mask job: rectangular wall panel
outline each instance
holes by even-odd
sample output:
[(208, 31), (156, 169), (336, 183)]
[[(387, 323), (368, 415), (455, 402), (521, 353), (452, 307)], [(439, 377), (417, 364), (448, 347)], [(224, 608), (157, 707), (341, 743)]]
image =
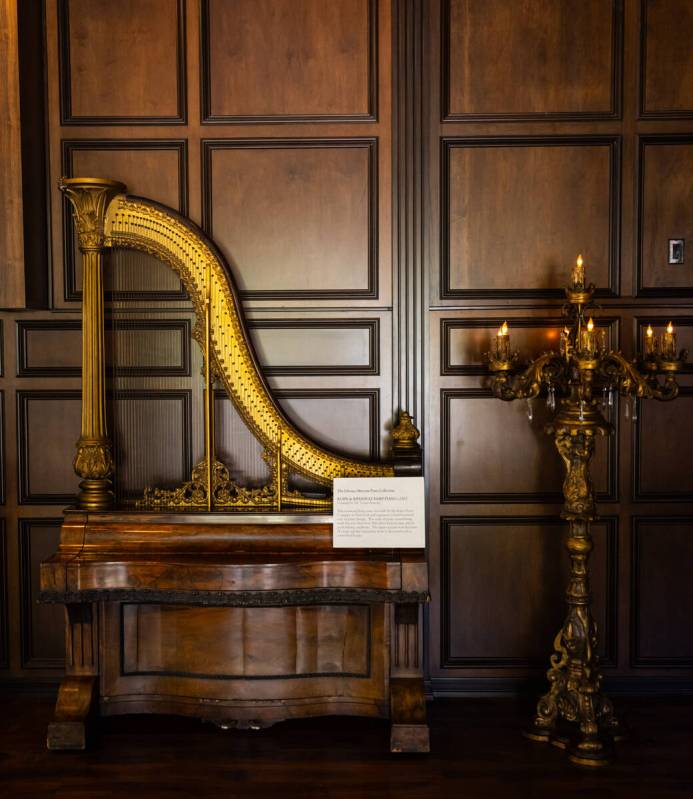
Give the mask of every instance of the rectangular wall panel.
[(380, 449), (380, 415), (378, 390), (320, 389), (274, 391), (274, 393), (290, 420), (313, 440), (335, 451), (359, 458), (378, 459)]
[(20, 93), (18, 7), (16, 0), (1, 0), (0, 5), (0, 183), (3, 195), (3, 211), (0, 217), (0, 263), (3, 269), (0, 284), (0, 307), (24, 307), (26, 298), (24, 269), (23, 203), (20, 100)]
[(527, 4), (513, 0), (445, 0), (444, 5), (444, 56), (443, 101), (446, 105), (446, 121), (470, 119), (579, 119), (616, 116), (619, 109), (622, 2), (602, 0), (535, 0)]
[(243, 485), (257, 487), (267, 484), (270, 478), (270, 467), (263, 457), (264, 448), (245, 423), (224, 391), (215, 391), (215, 449), (216, 457), (229, 468), (231, 478)]
[(202, 0), (202, 38), (204, 122), (253, 122), (369, 120), (375, 118), (377, 61), (376, 18), (377, 0), (355, 0), (327, 3), (322, 0)]
[(185, 0), (119, 0), (115, 3), (108, 0), (58, 0), (59, 10), (61, 113), (63, 124), (142, 124), (183, 123), (186, 117), (185, 64)]
[(690, 455), (693, 450), (693, 387), (683, 387), (676, 399), (670, 402), (659, 402), (655, 400), (644, 400), (639, 402), (639, 415), (635, 432), (635, 456), (634, 495), (637, 500), (693, 502), (693, 471), (690, 467)]
[[(693, 134), (680, 136), (647, 136), (640, 139), (639, 182), (639, 235), (638, 282), (639, 293), (644, 296), (693, 296), (693, 216), (690, 211), (693, 206)], [(669, 264), (669, 239), (685, 239), (684, 264)]]
[(40, 563), (55, 553), (59, 543), (61, 519), (35, 519), (23, 518), (19, 522), (21, 617), (21, 644), (22, 666), (27, 669), (62, 668), (64, 661), (65, 611), (63, 606), (58, 604), (42, 604), (38, 603), (39, 589), (39, 571)]
[[(106, 345), (107, 367), (117, 369), (118, 376), (190, 376), (190, 357), (191, 325), (188, 319), (169, 320), (148, 318), (136, 319), (106, 320)], [(78, 377), (81, 373), (81, 320), (53, 320), (17, 321), (18, 375), (22, 377)]]
[(278, 298), (365, 298), (377, 296), (377, 144), (375, 140), (328, 139), (322, 140), (233, 140), (204, 142), (205, 168), (204, 226), (231, 264), (239, 287), (246, 297), (269, 299)]
[(648, 118), (689, 118), (693, 116), (693, 51), (689, 45), (678, 46), (678, 43), (689, 43), (693, 38), (693, 4), (688, 0), (641, 0), (641, 116)]
[(631, 662), (634, 667), (693, 667), (693, 637), (688, 633), (693, 612), (693, 593), (690, 588), (693, 559), (693, 517), (636, 517), (633, 521), (633, 558), (632, 587), (633, 593)]
[(379, 375), (380, 326), (379, 319), (302, 319), (298, 320), (251, 320), (248, 325), (264, 374), (301, 375)]
[(0, 668), (7, 668), (9, 661), (9, 647), (8, 632), (9, 624), (8, 601), (8, 584), (7, 555), (6, 524), (5, 518), (0, 518)]
[[(187, 140), (143, 139), (82, 139), (62, 141), (62, 174), (67, 177), (80, 176), (104, 177), (124, 182), (129, 194), (146, 197), (186, 214), (188, 205)], [(151, 257), (138, 253), (122, 252), (106, 258), (104, 279), (107, 290), (117, 293), (119, 299), (185, 299), (186, 296), (176, 275), (169, 267)], [(65, 198), (62, 203), (63, 223), (62, 227), (65, 292), (65, 300), (77, 300), (81, 298), (82, 266), (70, 203)]]
[(189, 479), (192, 469), (192, 399), (190, 390), (123, 390), (115, 393), (113, 414), (117, 433), (114, 450), (118, 498), (123, 499), (141, 495), (145, 487), (172, 488)]
[[(618, 255), (619, 181), (619, 148), (617, 138), (562, 138), (524, 139), (510, 138), (446, 139), (442, 145), (442, 259), (441, 290), (443, 298), (528, 296), (533, 297), (562, 296), (578, 253), (584, 256), (589, 279), (603, 290), (616, 291), (615, 273)], [(580, 190), (589, 185), (590, 202), (580, 202)]]
[[(448, 318), (441, 319), (440, 333), (441, 339), (441, 375), (475, 375), (484, 376), (488, 374), (487, 354), (491, 351), (498, 329), (504, 322), (508, 324), (511, 337), (512, 350), (519, 353), (520, 362), (524, 362), (537, 353), (555, 349), (559, 346), (560, 334), (566, 323), (566, 319), (562, 317), (516, 317), (506, 316), (471, 320)], [(618, 349), (618, 319), (601, 316), (594, 322), (597, 330), (605, 329), (609, 346)]]
[(75, 446), (80, 434), (81, 395), (79, 391), (69, 390), (42, 390), (38, 391), (18, 391), (16, 396), (19, 475), (19, 504), (69, 504), (73, 502), (78, 488), (79, 478), (75, 475), (72, 465), (75, 454)]
[[(565, 614), (564, 594), (569, 572), (569, 559), (564, 547), (567, 525), (558, 519), (533, 517), (483, 518), (442, 518), (441, 567), (443, 578), (442, 613), (442, 668), (478, 668), (547, 667), (554, 639), (563, 622)], [(614, 641), (616, 617), (615, 571), (616, 519), (604, 519), (593, 525), (595, 548), (591, 561), (594, 613), (600, 634), (601, 659), (608, 662), (615, 659)]]
[[(564, 466), (551, 437), (545, 434), (544, 427), (551, 417), (543, 397), (531, 401), (531, 422), (528, 416), (529, 407), (526, 401), (502, 402), (485, 389), (455, 389), (441, 391), (441, 502), (561, 502)], [(597, 436), (592, 475), (598, 499), (615, 498), (616, 489), (615, 466), (616, 436), (611, 436), (609, 441)], [(612, 423), (617, 424), (617, 412), (611, 416)]]
[(7, 454), (5, 438), (5, 430), (6, 426), (5, 413), (5, 392), (0, 389), (0, 505), (4, 505), (6, 501), (6, 466)]

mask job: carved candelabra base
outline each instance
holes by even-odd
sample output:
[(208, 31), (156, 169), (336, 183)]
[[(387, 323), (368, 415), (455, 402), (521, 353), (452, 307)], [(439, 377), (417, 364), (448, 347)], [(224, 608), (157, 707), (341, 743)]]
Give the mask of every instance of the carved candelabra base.
[[(565, 401), (555, 421), (546, 431), (554, 435), (556, 446), (566, 466), (566, 475), (563, 486), (565, 503), (562, 515), (570, 524), (566, 546), (570, 559), (570, 577), (566, 592), (567, 614), (563, 625), (556, 637), (548, 671), (549, 690), (538, 702), (536, 715), (525, 735), (532, 740), (551, 743), (568, 751), (570, 760), (579, 765), (596, 766), (610, 763), (614, 741), (623, 737), (610, 700), (601, 691), (602, 678), (597, 653), (597, 627), (591, 612), (592, 599), (589, 581), (589, 557), (594, 546), (589, 524), (594, 518), (593, 489), (589, 474), (589, 465), (594, 452), (595, 435), (608, 435), (610, 428), (593, 403), (586, 408)], [(577, 726), (577, 731), (570, 731), (570, 723)]]
[[(611, 762), (614, 742), (624, 737), (610, 700), (601, 690), (602, 677), (596, 653), (597, 639), (597, 627), (590, 610), (591, 596), (583, 593), (586, 585), (576, 585), (571, 577), (569, 608), (564, 624), (554, 640), (554, 650), (547, 675), (550, 688), (539, 700), (535, 717), (524, 735), (531, 740), (549, 743), (568, 751), (570, 760), (578, 765), (593, 766), (607, 765)], [(587, 579), (587, 559), (592, 548), (592, 542), (588, 522), (584, 520), (571, 520), (567, 547), (573, 564), (576, 558), (584, 567), (581, 583)]]

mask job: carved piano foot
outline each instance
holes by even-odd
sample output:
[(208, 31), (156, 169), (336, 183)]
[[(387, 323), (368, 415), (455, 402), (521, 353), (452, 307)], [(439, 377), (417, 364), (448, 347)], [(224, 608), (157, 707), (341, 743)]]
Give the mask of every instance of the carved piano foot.
[(425, 698), (422, 678), (396, 678), (391, 680), (390, 686), (391, 726), (390, 751), (394, 753), (426, 753), (430, 751), (429, 730), (427, 722)]
[(96, 676), (74, 676), (65, 678), (60, 685), (54, 719), (48, 726), (47, 737), (47, 749), (52, 750), (84, 750), (86, 746), (88, 720), (93, 710), (96, 690)]

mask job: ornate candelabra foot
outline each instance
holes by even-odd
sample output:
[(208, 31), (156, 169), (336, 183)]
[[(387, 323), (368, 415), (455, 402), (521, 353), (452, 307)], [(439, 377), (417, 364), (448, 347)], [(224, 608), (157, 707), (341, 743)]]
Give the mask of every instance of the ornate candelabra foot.
[[(612, 760), (614, 742), (623, 738), (622, 729), (614, 714), (612, 703), (601, 691), (601, 677), (592, 646), (596, 641), (596, 626), (585, 608), (572, 608), (567, 620), (554, 642), (555, 651), (551, 658), (551, 666), (547, 674), (551, 688), (538, 702), (536, 714), (524, 735), (530, 740), (547, 743), (568, 751), (569, 759), (578, 765), (594, 767), (609, 764)], [(590, 635), (586, 638), (583, 633), (588, 630)]]

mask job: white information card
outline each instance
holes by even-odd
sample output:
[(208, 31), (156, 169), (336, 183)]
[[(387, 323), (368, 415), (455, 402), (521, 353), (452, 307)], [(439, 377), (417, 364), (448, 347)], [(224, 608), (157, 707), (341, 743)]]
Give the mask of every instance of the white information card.
[(423, 477), (386, 477), (382, 478), (336, 478), (333, 482), (333, 547), (340, 548), (425, 548), (425, 501)]

